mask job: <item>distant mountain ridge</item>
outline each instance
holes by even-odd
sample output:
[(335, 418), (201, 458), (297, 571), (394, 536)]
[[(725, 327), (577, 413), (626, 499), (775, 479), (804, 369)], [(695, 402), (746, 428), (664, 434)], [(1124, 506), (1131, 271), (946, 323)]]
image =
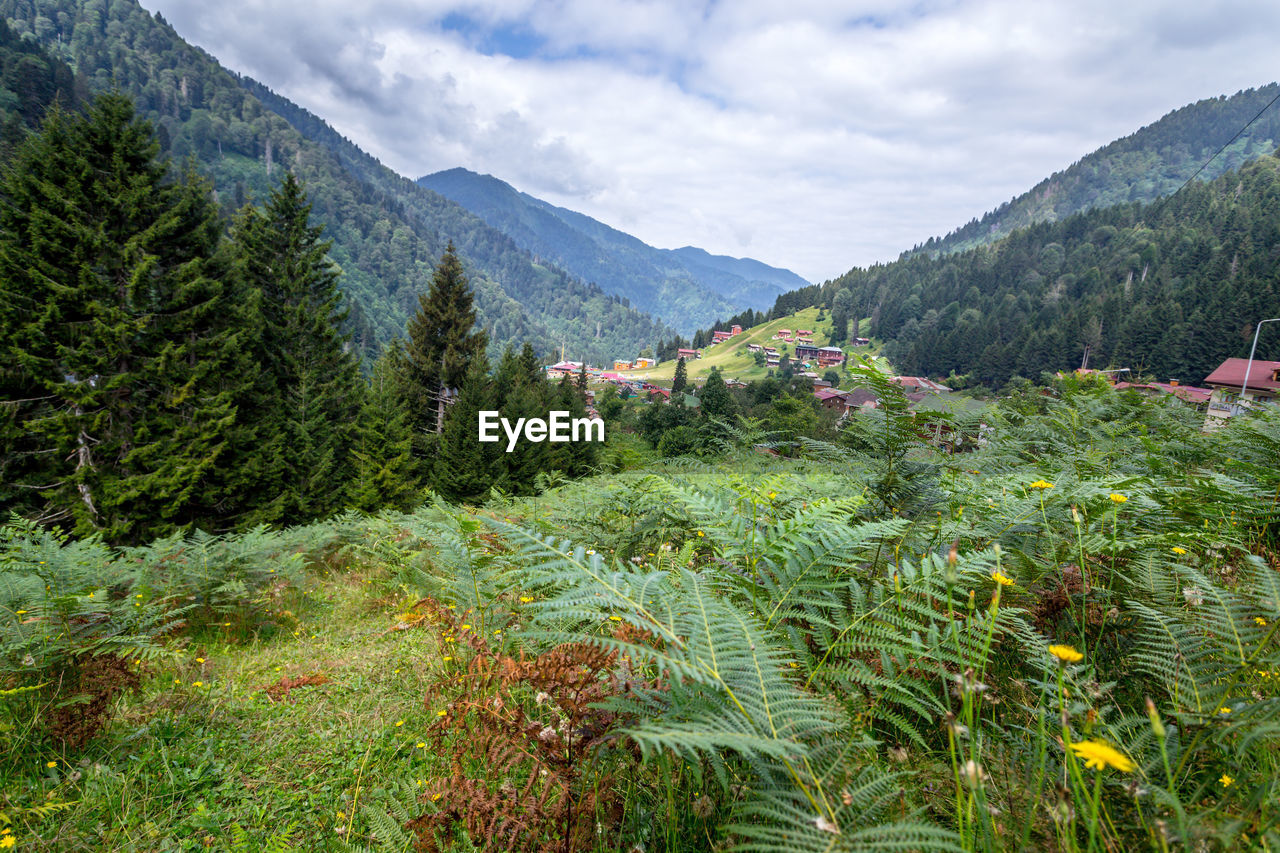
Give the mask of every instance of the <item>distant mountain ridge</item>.
[[(1204, 99), (1169, 112), (1160, 119), (1089, 154), (1001, 206), (939, 238), (933, 238), (907, 253), (945, 254), (992, 243), (1019, 228), (1039, 222), (1056, 222), (1083, 211), (1128, 202), (1150, 202), (1174, 192), (1223, 146), (1227, 146), (1196, 178), (1206, 182), (1276, 150), (1280, 140), (1280, 103), (1265, 109), (1280, 92), (1280, 84), (1273, 83), (1254, 89), (1243, 90), (1233, 95)], [(1258, 119), (1233, 141), (1232, 137), (1257, 115)]]
[(475, 292), (479, 324), (488, 332), (493, 349), (527, 340), (545, 354), (565, 343), (575, 357), (601, 362), (654, 345), (671, 334), (671, 328), (548, 262), (540, 261), (463, 207), (391, 171), (329, 127), (323, 120), (255, 82), (224, 69), (213, 57), (184, 41), (158, 14), (153, 16), (133, 0), (0, 0), (0, 14), (15, 31), (69, 64), (91, 92), (118, 89), (134, 97), (138, 113), (152, 121), (162, 146), (179, 165), (189, 156), (213, 182), (219, 202), (228, 215), (247, 201), (264, 200), (286, 168), (302, 180), (313, 206), (313, 215), (333, 241), (330, 258), (342, 268), (341, 286), (351, 301), (350, 331), (366, 358), (403, 332), (447, 242), (455, 242)]
[(767, 309), (780, 293), (809, 284), (797, 274), (753, 260), (713, 255), (699, 248), (659, 249), (586, 215), (557, 206), (520, 191), (496, 177), (458, 167), (419, 178), (417, 183), (461, 204), (535, 256), (545, 258), (582, 279), (599, 285), (605, 292), (628, 299), (631, 304), (686, 333), (749, 308)]

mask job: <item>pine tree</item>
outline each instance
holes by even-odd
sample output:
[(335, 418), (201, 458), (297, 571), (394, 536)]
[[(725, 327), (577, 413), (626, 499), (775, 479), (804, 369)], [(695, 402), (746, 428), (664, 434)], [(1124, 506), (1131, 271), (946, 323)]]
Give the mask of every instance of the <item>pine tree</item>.
[(722, 377), (718, 368), (712, 368), (699, 396), (700, 402), (700, 414), (703, 419), (716, 419), (727, 422), (732, 416), (736, 407), (733, 399)]
[(241, 380), (232, 356), (238, 349), (235, 308), (227, 298), (216, 256), (221, 227), (209, 186), (189, 173), (173, 180), (146, 123), (136, 119), (129, 99), (109, 93), (98, 98), (86, 116), (69, 116), (53, 111), (41, 131), (24, 141), (0, 187), (0, 335), (4, 348), (0, 375), (7, 411), (0, 425), (1, 502), (8, 508), (115, 542), (138, 542), (172, 530), (219, 524), (209, 510), (208, 478), (228, 445)]
[(358, 363), (340, 329), (345, 317), (336, 269), (327, 256), (331, 243), (321, 238), (323, 227), (309, 225), (311, 207), (297, 179), (287, 173), (263, 210), (244, 210), (234, 235), (245, 276), (263, 295), (264, 361), (276, 384), (278, 403), (264, 442), (277, 452), (275, 503), (264, 515), (288, 524), (324, 516), (341, 508), (345, 487), (354, 475), (351, 448), (360, 407), (361, 384)]
[(473, 360), (484, 353), (488, 336), (481, 330), (473, 330), (476, 319), (472, 293), (453, 245), (450, 242), (435, 271), (428, 293), (419, 297), (419, 309), (409, 323), (404, 382), (410, 427), (415, 437), (415, 453), (420, 459), (426, 456), (429, 443), (422, 439), (426, 434), (442, 432), (444, 422), (444, 390), (460, 388)]
[(684, 357), (680, 357), (677, 362), (673, 378), (671, 389), (671, 400), (674, 404), (687, 386), (687, 371)]
[(386, 507), (408, 510), (419, 495), (419, 482), (411, 457), (411, 437), (396, 385), (396, 363), (404, 354), (397, 340), (374, 365), (364, 399), (353, 448), (354, 476), (348, 487), (348, 506), (367, 512), (374, 512)]
[(447, 409), (432, 472), (432, 486), (447, 499), (455, 501), (474, 501), (484, 498), (494, 486), (506, 488), (505, 481), (500, 472), (504, 462), (505, 436), (501, 434), (498, 443), (480, 442), (478, 434), (478, 418), (480, 410), (496, 410), (494, 381), (487, 375), (487, 360), (482, 357), (473, 360), (467, 374), (459, 385), (457, 400)]

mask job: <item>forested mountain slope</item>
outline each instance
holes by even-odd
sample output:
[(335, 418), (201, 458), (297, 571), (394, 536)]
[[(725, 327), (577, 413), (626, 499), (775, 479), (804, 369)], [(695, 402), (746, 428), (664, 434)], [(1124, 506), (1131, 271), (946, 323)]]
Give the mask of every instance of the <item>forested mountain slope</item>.
[(522, 192), (495, 177), (457, 168), (418, 178), (418, 183), (462, 204), (536, 256), (546, 258), (581, 278), (598, 284), (608, 293), (621, 296), (685, 333), (748, 308), (767, 309), (781, 292), (807, 284), (800, 276), (753, 260), (716, 256), (692, 247), (675, 250), (658, 249), (581, 213), (562, 208)]
[(931, 239), (915, 249), (934, 254), (958, 251), (998, 240), (1015, 229), (1041, 221), (1058, 221), (1084, 210), (1135, 201), (1150, 202), (1174, 192), (1223, 146), (1232, 143), (1197, 176), (1199, 180), (1210, 180), (1274, 150), (1280, 140), (1280, 108), (1268, 109), (1233, 142), (1233, 136), (1280, 94), (1280, 85), (1274, 83), (1227, 96), (1205, 99), (1170, 112), (1157, 121), (1090, 154), (979, 219), (975, 219), (942, 238)]
[(350, 325), (358, 345), (368, 355), (402, 332), (420, 294), (428, 288), (433, 263), (450, 239), (459, 247), (476, 292), (479, 319), (494, 347), (529, 339), (545, 351), (565, 341), (575, 356), (601, 360), (654, 343), (670, 331), (650, 317), (549, 264), (539, 263), (505, 236), (456, 204), (386, 169), (311, 114), (224, 69), (213, 58), (182, 40), (159, 16), (153, 17), (132, 0), (48, 0), (0, 0), (0, 13), (18, 33), (34, 37), (54, 54), (64, 57), (93, 92), (118, 87), (135, 98), (139, 113), (155, 122), (163, 147), (177, 159), (192, 156), (213, 181), (224, 211), (238, 207), (248, 198), (264, 199), (286, 168), (298, 175), (314, 203), (314, 215), (334, 241), (332, 256), (343, 269), (342, 285), (353, 303)]
[[(1120, 204), (1020, 229), (998, 243), (935, 259), (921, 253), (890, 264), (854, 270), (823, 286), (818, 302), (825, 305), (850, 298), (855, 317), (870, 317), (871, 334), (888, 342), (883, 350), (902, 373), (939, 375), (971, 373), (975, 381), (995, 386), (1018, 374), (1034, 378), (1042, 371), (1077, 367), (1087, 343), (1093, 368), (1114, 365), (1197, 384), (1226, 357), (1247, 355), (1256, 320), (1280, 315), (1280, 159), (1269, 155), (1208, 183), (1194, 183), (1173, 196), (1151, 204)], [(1258, 357), (1275, 357), (1280, 335), (1265, 330)]]

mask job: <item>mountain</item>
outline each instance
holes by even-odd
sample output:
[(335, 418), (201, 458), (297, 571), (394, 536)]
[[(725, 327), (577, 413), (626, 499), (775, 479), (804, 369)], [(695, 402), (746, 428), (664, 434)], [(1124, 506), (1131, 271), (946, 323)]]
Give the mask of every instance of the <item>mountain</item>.
[(799, 275), (754, 260), (712, 255), (694, 247), (671, 250), (658, 249), (585, 215), (549, 203), (522, 192), (495, 177), (455, 168), (419, 178), (417, 183), (459, 203), (536, 256), (545, 258), (584, 280), (594, 282), (608, 293), (629, 299), (630, 303), (687, 333), (747, 308), (766, 309), (781, 292), (808, 284)]
[(0, 0), (0, 15), (18, 33), (68, 63), (90, 93), (118, 88), (134, 97), (139, 113), (154, 123), (162, 147), (179, 163), (189, 157), (214, 183), (219, 201), (228, 215), (246, 201), (265, 199), (286, 168), (302, 179), (317, 221), (324, 224), (351, 308), (350, 328), (361, 351), (370, 356), (403, 331), (430, 279), (433, 264), (450, 240), (456, 244), (475, 291), (479, 322), (488, 332), (494, 349), (528, 339), (544, 354), (565, 344), (572, 356), (600, 362), (650, 346), (671, 333), (666, 325), (549, 262), (542, 261), (456, 203), (389, 170), (333, 130), (319, 118), (252, 81), (226, 70), (211, 56), (185, 42), (158, 14), (154, 17), (132, 0)]
[[(869, 318), (871, 335), (884, 341), (883, 352), (902, 373), (933, 376), (966, 375), (971, 382), (997, 388), (1014, 376), (1037, 378), (1041, 372), (1077, 368), (1088, 347), (1091, 366), (1122, 368), (1197, 385), (1226, 358), (1247, 356), (1256, 321), (1280, 314), (1280, 158), (1268, 155), (1207, 183), (1195, 182), (1170, 197), (1148, 204), (1130, 203), (1092, 209), (1057, 222), (1043, 222), (1017, 230), (997, 243), (938, 257), (918, 253), (888, 264), (852, 271), (823, 286), (816, 302), (827, 307), (843, 301), (856, 317)], [(1259, 359), (1280, 356), (1280, 330), (1265, 327), (1258, 350)]]
[[(1085, 210), (1128, 202), (1149, 202), (1175, 192), (1217, 152), (1223, 149), (1198, 175), (1199, 179), (1210, 180), (1274, 150), (1280, 142), (1280, 109), (1266, 109), (1280, 94), (1280, 85), (1274, 83), (1227, 96), (1202, 100), (1170, 112), (1157, 121), (1086, 156), (1060, 172), (1056, 172), (1025, 193), (946, 235), (916, 247), (914, 251), (943, 254), (990, 243), (1024, 226), (1043, 221), (1058, 221)], [(1257, 116), (1257, 120), (1233, 140), (1238, 131)]]

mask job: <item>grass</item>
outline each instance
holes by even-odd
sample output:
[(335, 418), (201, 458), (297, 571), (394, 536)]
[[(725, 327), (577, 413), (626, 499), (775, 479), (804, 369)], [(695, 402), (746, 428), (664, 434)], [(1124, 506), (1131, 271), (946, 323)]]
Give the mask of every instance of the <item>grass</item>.
[[(771, 340), (778, 329), (810, 329), (814, 331), (813, 341), (820, 346), (829, 344), (832, 327), (829, 312), (820, 322), (817, 318), (819, 308), (808, 308), (799, 312), (749, 329), (727, 341), (703, 349), (703, 357), (686, 363), (687, 375), (690, 380), (705, 378), (713, 367), (719, 368), (725, 379), (756, 380), (766, 378), (770, 370), (767, 366), (757, 365), (746, 345), (759, 344), (781, 348), (785, 344), (788, 353), (794, 352), (794, 344)], [(676, 361), (671, 360), (655, 368), (622, 372), (625, 377), (657, 382), (668, 382), (673, 379)], [(865, 353), (868, 348), (858, 350)]]
[[(313, 590), (296, 604), (298, 620), (269, 640), (196, 636), (182, 653), (150, 673), (139, 695), (123, 700), (107, 732), (72, 761), (53, 754), (29, 754), (7, 764), (2, 776), (7, 810), (15, 818), (14, 833), (22, 850), (129, 850), (268, 849), (276, 845), (317, 851), (338, 839), (367, 840), (368, 830), (359, 808), (404, 787), (415, 788), (447, 770), (433, 753), (417, 746), (435, 711), (422, 701), (444, 664), (437, 636), (426, 629), (390, 630), (408, 601), (389, 593), (386, 576), (361, 572), (318, 576)], [(276, 700), (265, 689), (281, 679), (319, 675), (328, 682), (296, 689)], [(56, 806), (43, 820), (29, 808)]]

